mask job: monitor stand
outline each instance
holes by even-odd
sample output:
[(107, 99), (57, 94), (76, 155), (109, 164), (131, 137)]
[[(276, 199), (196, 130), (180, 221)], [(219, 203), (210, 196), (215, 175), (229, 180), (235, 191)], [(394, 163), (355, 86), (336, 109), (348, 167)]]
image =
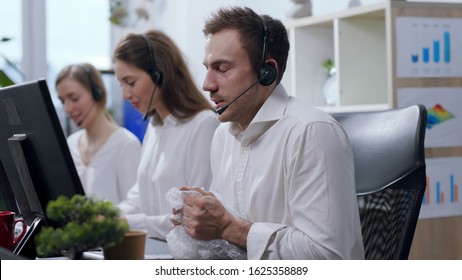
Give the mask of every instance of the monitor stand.
[(26, 134), (15, 134), (14, 136), (8, 139), (8, 143), (11, 155), (13, 159), (19, 180), (14, 180), (10, 174), (9, 179), (21, 216), (28, 226), (27, 231), (24, 236), (16, 246), (13, 252), (16, 254), (32, 259), (36, 259), (36, 254), (34, 238), (40, 229), (45, 220), (45, 216), (31, 178), (23, 147), (27, 139)]
[(38, 217), (37, 217), (27, 229), (26, 233), (24, 236), (16, 246), (13, 251), (14, 254), (19, 255), (28, 259), (36, 259), (37, 255), (35, 243), (34, 239), (36, 234), (38, 234), (43, 223), (43, 219)]

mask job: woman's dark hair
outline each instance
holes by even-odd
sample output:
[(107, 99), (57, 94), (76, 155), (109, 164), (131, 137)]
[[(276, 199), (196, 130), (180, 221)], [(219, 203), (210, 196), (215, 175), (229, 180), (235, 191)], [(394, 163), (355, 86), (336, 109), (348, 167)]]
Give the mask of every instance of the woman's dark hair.
[[(195, 84), (180, 50), (172, 40), (163, 32), (154, 30), (150, 30), (145, 34), (151, 44), (153, 53), (149, 54), (150, 49), (142, 34), (129, 34), (120, 40), (115, 49), (113, 56), (113, 61), (122, 61), (141, 69), (151, 75), (153, 64), (151, 58), (151, 54), (154, 58), (157, 69), (162, 73), (163, 78), (161, 85), (156, 85), (162, 89), (162, 99), (166, 107), (172, 115), (180, 119), (187, 119), (199, 112), (206, 109), (214, 110), (213, 108), (202, 93)], [(156, 121), (161, 121), (156, 110), (152, 110), (149, 115), (153, 116)]]

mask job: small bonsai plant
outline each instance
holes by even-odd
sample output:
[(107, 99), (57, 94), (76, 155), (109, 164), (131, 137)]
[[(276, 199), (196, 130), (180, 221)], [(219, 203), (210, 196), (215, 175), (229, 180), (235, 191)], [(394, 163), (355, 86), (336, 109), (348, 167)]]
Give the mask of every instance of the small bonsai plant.
[(109, 248), (122, 241), (129, 227), (127, 221), (119, 217), (119, 210), (109, 201), (96, 199), (80, 195), (75, 195), (70, 198), (62, 196), (55, 200), (48, 203), (46, 210), (47, 217), (52, 221), (56, 222), (57, 227), (43, 227), (35, 239), (37, 254), (43, 257), (59, 254), (62, 254), (73, 259), (80, 259), (84, 251), (101, 247), (105, 249)]

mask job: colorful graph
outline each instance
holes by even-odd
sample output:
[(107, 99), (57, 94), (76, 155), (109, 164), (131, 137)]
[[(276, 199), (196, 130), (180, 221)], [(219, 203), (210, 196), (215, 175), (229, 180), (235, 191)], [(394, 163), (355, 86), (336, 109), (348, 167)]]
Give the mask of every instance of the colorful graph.
[(398, 107), (408, 106), (415, 104), (423, 104), (427, 109), (427, 121), (428, 125), (425, 134), (425, 148), (446, 147), (462, 147), (462, 87), (417, 87), (415, 88), (398, 88), (397, 93), (397, 101)]
[(440, 204), (447, 203), (459, 203), (459, 185), (455, 183), (454, 175), (450, 173), (449, 186), (449, 201), (446, 197), (445, 193), (442, 188), (441, 182), (437, 180), (435, 186), (431, 185), (429, 176), (427, 178), (427, 182), (426, 191), (422, 203), (424, 205), (432, 203)]
[(443, 57), (443, 61), (446, 63), (450, 63), (451, 59), (451, 36), (450, 32), (446, 31), (442, 34), (443, 42), (443, 47), (441, 51), (441, 40), (435, 39), (433, 40), (432, 45), (433, 49), (430, 48), (431, 43), (429, 42), (422, 47), (421, 52), (421, 60), (419, 60), (419, 53), (411, 54), (411, 61), (414, 63), (418, 63), (421, 61), (424, 63), (428, 63), (432, 60), (435, 63), (439, 63), (441, 60), (441, 54)]
[(435, 125), (440, 124), (444, 122), (453, 118), (454, 118), (454, 115), (448, 111), (440, 104), (436, 104), (436, 105), (432, 107), (427, 109), (427, 128), (430, 129)]
[(397, 56), (396, 59), (398, 77), (458, 77), (462, 75), (462, 56), (459, 51), (462, 45), (462, 18), (407, 17), (396, 17)]
[(462, 157), (451, 157), (447, 158), (436, 158), (426, 159), (427, 184), (425, 193), (422, 201), (422, 205), (420, 213), (420, 218), (430, 218), (443, 217), (458, 216), (462, 215), (462, 206), (460, 194), (460, 184), (462, 181)]

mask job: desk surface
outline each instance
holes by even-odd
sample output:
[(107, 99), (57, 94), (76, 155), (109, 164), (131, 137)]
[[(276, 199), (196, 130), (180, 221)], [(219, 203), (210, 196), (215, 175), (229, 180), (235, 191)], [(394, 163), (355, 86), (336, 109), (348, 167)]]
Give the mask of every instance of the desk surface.
[[(174, 259), (171, 255), (169, 250), (168, 245), (165, 241), (157, 240), (158, 239), (147, 238), (145, 248), (145, 259), (149, 260), (150, 259)], [(84, 259), (97, 259), (101, 260), (104, 259), (103, 252), (101, 251), (92, 251), (90, 252), (85, 252), (83, 256)]]
[[(145, 260), (165, 259), (163, 260), (173, 259), (170, 253), (167, 243), (165, 241), (149, 238), (146, 239), (145, 254)], [(84, 252), (83, 259), (90, 260), (103, 260), (104, 258), (102, 250), (98, 250), (96, 251), (92, 251)], [(63, 257), (58, 257), (56, 258), (37, 258), (39, 259), (46, 260), (68, 259)]]
[(157, 239), (147, 238), (146, 242), (145, 255), (145, 259), (172, 259), (167, 242), (158, 240)]

